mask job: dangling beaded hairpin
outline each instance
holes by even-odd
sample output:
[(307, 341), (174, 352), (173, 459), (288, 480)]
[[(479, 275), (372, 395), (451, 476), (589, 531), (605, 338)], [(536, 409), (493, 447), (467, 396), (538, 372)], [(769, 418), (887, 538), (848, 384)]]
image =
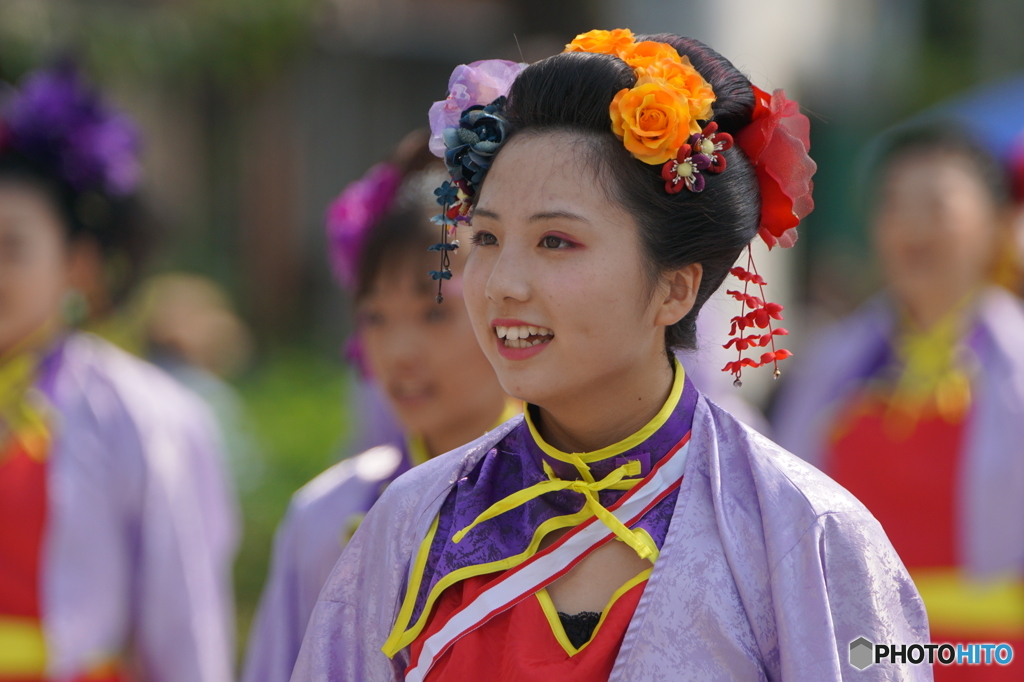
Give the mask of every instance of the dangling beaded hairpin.
[(442, 283), (451, 278), (450, 254), (458, 248), (458, 241), (449, 241), (460, 223), (469, 224), (472, 216), (472, 202), (497, 152), (506, 141), (508, 124), (503, 114), (507, 94), (514, 79), (527, 65), (500, 60), (484, 60), (456, 67), (449, 82), (449, 94), (445, 100), (435, 102), (430, 111), (431, 136), (430, 150), (443, 158), (451, 178), (434, 192), (442, 211), (431, 220), (441, 226), (441, 241), (428, 250), (441, 252), (440, 269), (430, 271), (431, 279), (438, 281), (437, 303), (443, 302)]

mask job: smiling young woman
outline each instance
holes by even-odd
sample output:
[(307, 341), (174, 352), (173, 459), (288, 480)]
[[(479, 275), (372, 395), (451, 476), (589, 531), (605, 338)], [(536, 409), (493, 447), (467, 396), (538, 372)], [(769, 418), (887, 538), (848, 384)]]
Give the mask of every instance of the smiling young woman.
[[(834, 680), (851, 674), (848, 645), (862, 635), (877, 642), (925, 643), (928, 629), (920, 599), (894, 551), (870, 514), (844, 490), (702, 398), (672, 353), (695, 345), (696, 314), (759, 232), (770, 244), (792, 245), (795, 225), (810, 206), (806, 122), (782, 94), (760, 92), (725, 59), (698, 41), (665, 34), (644, 40), (619, 30), (584, 33), (558, 55), (529, 66), (484, 61), (458, 68), (449, 85), (450, 97), (430, 111), (452, 180), (438, 190), (442, 224), (454, 224), (472, 239), (461, 288), (477, 339), (507, 393), (528, 402), (524, 415), (398, 479), (373, 508), (337, 564), (314, 610), (293, 680)], [(930, 679), (927, 668), (878, 665), (864, 679)], [(434, 278), (447, 280), (444, 262)]]

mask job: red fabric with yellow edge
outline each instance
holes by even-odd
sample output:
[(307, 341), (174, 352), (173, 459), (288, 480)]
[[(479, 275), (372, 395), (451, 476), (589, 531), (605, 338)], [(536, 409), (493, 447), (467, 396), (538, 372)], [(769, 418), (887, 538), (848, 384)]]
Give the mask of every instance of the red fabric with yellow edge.
[[(426, 682), (453, 682), (465, 680), (486, 680), (496, 682), (597, 682), (608, 679), (627, 629), (647, 582), (643, 581), (626, 591), (611, 605), (605, 618), (588, 643), (574, 655), (570, 656), (557, 639), (535, 594), (494, 617), (475, 630), (466, 634), (441, 656), (425, 678)], [(441, 596), (425, 629), (411, 645), (413, 660), (417, 659), (424, 641), (441, 628), (448, 619), (462, 604), (471, 601), (500, 573), (470, 578), (447, 589)]]
[[(951, 423), (936, 415), (926, 415), (898, 436), (894, 435), (892, 422), (886, 423), (887, 404), (877, 396), (858, 397), (837, 424), (827, 462), (830, 475), (860, 500), (882, 525), (893, 545), (909, 570), (954, 567), (958, 565), (957, 542), (958, 494), (966, 421)], [(1020, 682), (1024, 677), (1024, 640), (1008, 637), (980, 640), (953, 635), (932, 627), (931, 640), (937, 643), (965, 643), (1007, 642), (1014, 648), (1015, 660), (1009, 665), (934, 665), (935, 682)]]
[[(31, 457), (17, 439), (11, 439), (4, 452), (0, 452), (0, 616), (39, 620), (41, 616), (40, 598), (41, 556), (46, 523), (48, 500), (46, 475), (47, 471), (46, 461)], [(128, 682), (116, 666), (108, 665), (72, 680), (72, 682)], [(44, 677), (20, 677), (4, 676), (0, 670), (0, 682), (47, 682)]]

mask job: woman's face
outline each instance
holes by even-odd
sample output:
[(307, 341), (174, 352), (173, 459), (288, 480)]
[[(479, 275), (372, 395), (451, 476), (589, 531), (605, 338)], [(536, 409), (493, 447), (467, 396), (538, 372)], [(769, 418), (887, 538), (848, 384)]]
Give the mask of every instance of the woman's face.
[(0, 182), (0, 354), (5, 353), (45, 324), (59, 316), (62, 297), (68, 286), (69, 256), (63, 225), (43, 192), (25, 184), (13, 182)]
[(994, 261), (1000, 217), (989, 193), (974, 173), (974, 165), (957, 155), (937, 151), (914, 154), (895, 161), (887, 170), (874, 223), (874, 237), (890, 290), (924, 325), (929, 325), (985, 281)]
[[(427, 437), (457, 431), (466, 424), (479, 422), (481, 410), (487, 411), (484, 421), (497, 418), (504, 396), (491, 367), (477, 344), (460, 292), (461, 276), (445, 283), (443, 304), (436, 303), (437, 287), (425, 273), (438, 266), (433, 258), (407, 257), (385, 264), (371, 289), (357, 305), (366, 359), (374, 379), (384, 390), (397, 416), (407, 431)], [(454, 268), (459, 257), (452, 257)]]
[(465, 298), (476, 336), (508, 394), (543, 407), (589, 395), (598, 396), (608, 385), (621, 385), (641, 360), (664, 355), (664, 321), (655, 302), (666, 295), (667, 285), (649, 286), (636, 223), (621, 205), (610, 199), (605, 185), (580, 149), (585, 148), (578, 136), (560, 132), (522, 135), (511, 140), (497, 157), (482, 188), (473, 218), (473, 244), (465, 270)]

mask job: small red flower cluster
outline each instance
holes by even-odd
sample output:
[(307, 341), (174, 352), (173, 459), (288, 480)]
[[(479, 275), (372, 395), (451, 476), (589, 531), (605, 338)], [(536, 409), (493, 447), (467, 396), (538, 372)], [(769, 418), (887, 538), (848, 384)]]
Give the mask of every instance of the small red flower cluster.
[[(741, 314), (731, 319), (730, 341), (722, 347), (727, 349), (735, 346), (738, 352), (738, 360), (729, 363), (721, 370), (735, 375), (734, 385), (741, 385), (742, 367), (756, 368), (771, 363), (775, 366), (774, 374), (777, 379), (781, 373), (776, 365), (778, 361), (791, 357), (792, 353), (785, 349), (775, 349), (774, 337), (788, 335), (788, 331), (782, 327), (772, 328), (772, 320), (782, 320), (783, 305), (765, 301), (763, 288), (766, 284), (765, 280), (757, 273), (750, 247), (748, 245), (748, 268), (734, 267), (730, 272), (744, 283), (744, 291), (728, 290), (727, 294), (741, 302)], [(743, 356), (744, 350), (762, 348), (771, 345), (771, 350), (762, 354), (759, 360)], [(758, 286), (761, 297), (749, 294), (748, 289), (751, 284)], [(767, 329), (766, 333), (758, 333), (757, 329)]]

